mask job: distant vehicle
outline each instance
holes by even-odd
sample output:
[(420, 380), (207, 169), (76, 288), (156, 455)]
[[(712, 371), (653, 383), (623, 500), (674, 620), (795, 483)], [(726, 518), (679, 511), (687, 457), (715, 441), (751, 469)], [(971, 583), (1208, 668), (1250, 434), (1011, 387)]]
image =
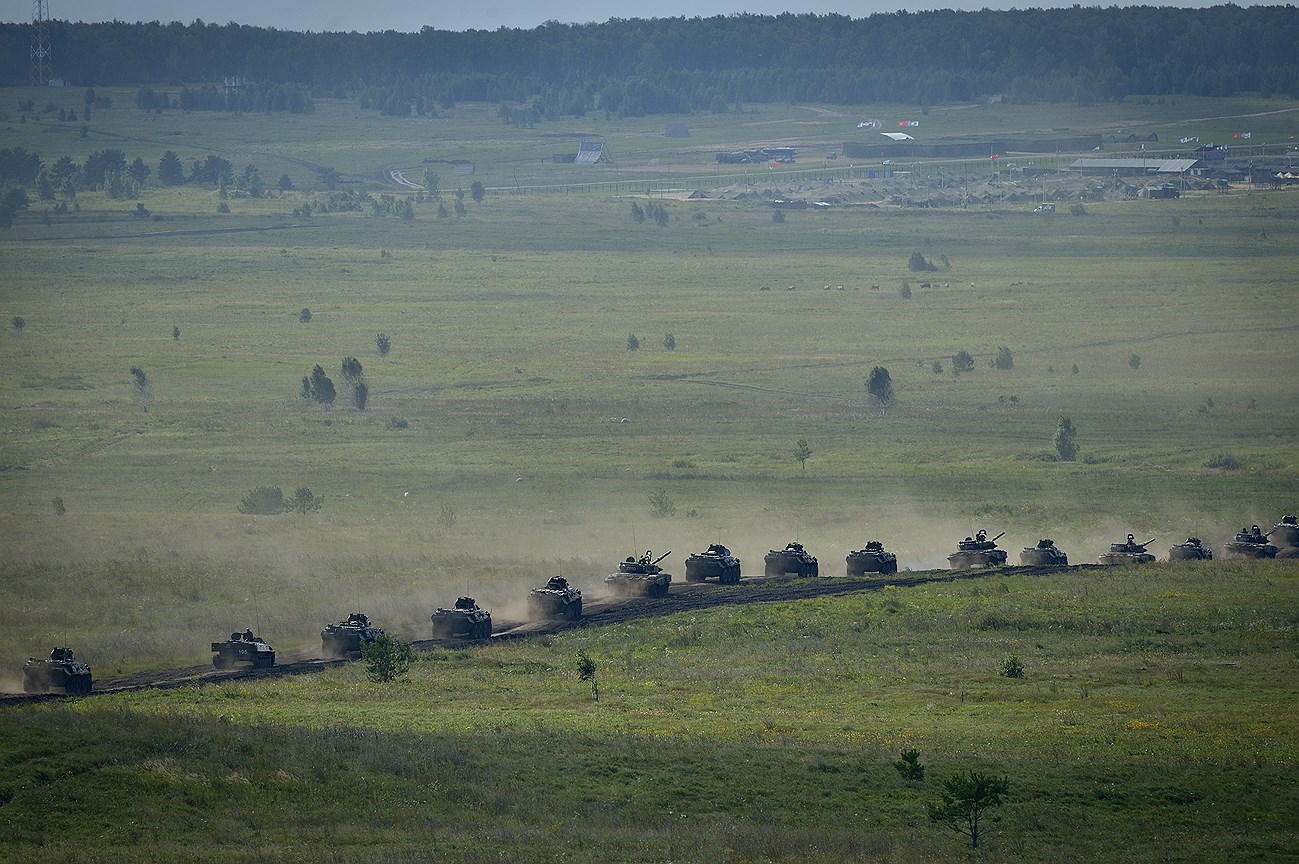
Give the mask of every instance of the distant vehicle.
[(1169, 560), (1213, 560), (1213, 554), (1210, 548), (1203, 545), (1199, 537), (1189, 536), (1185, 543), (1177, 544), (1169, 548)]
[(212, 661), (214, 668), (221, 670), (229, 669), (240, 663), (248, 664), (256, 668), (267, 668), (275, 665), (275, 650), (261, 638), (256, 636), (248, 629), (241, 633), (232, 633), (229, 640), (221, 642), (211, 642), (211, 649), (214, 654)]
[(1235, 536), (1234, 540), (1224, 546), (1225, 557), (1232, 558), (1275, 558), (1279, 550), (1277, 546), (1267, 542), (1269, 535), (1273, 532), (1262, 533), (1260, 526), (1254, 525), (1249, 529), (1242, 528)]
[(561, 619), (576, 620), (582, 616), (582, 593), (580, 589), (570, 587), (566, 578), (559, 576), (549, 577), (545, 586), (532, 589), (529, 594), (528, 605), (530, 617), (534, 619)]
[(1124, 543), (1111, 543), (1109, 551), (1098, 556), (1098, 563), (1106, 565), (1142, 564), (1156, 561), (1156, 556), (1147, 552), (1145, 547), (1154, 542), (1154, 538), (1143, 543), (1137, 543), (1133, 534), (1129, 533)]
[(884, 166), (888, 166), (890, 167), (895, 165), (894, 161), (890, 159), (884, 159), (881, 164)]
[(1040, 539), (1035, 547), (1025, 547), (1020, 554), (1020, 562), (1022, 566), (1067, 566), (1068, 562), (1067, 555), (1055, 545), (1051, 538)]
[(846, 576), (859, 576), (868, 573), (876, 573), (885, 574), (897, 572), (897, 559), (894, 553), (886, 551), (880, 541), (873, 540), (868, 542), (863, 549), (852, 551), (846, 556)]
[(385, 633), (382, 629), (371, 625), (367, 616), (362, 613), (351, 613), (344, 621), (327, 625), (321, 633), (322, 643), (322, 650), (326, 657), (344, 657), (351, 654), (359, 654), (365, 644), (369, 644)]
[(63, 647), (56, 647), (51, 650), (48, 661), (30, 657), (24, 666), (23, 689), (25, 693), (47, 693), (57, 689), (69, 695), (85, 695), (90, 693), (92, 688), (92, 674), (89, 666), (75, 658), (73, 649)]
[(452, 608), (437, 608), (431, 617), (434, 638), (456, 637), (457, 636), (476, 640), (489, 638), (492, 634), (492, 621), (490, 612), (481, 609), (472, 597), (459, 597)]
[(780, 576), (791, 573), (799, 577), (819, 577), (819, 565), (817, 559), (805, 550), (801, 543), (791, 542), (782, 550), (770, 550), (764, 560), (764, 572), (767, 577)]
[(1056, 207), (1054, 203), (1047, 202), (1039, 204), (1032, 212), (1039, 213), (1052, 213), (1056, 212)]
[(710, 544), (704, 552), (691, 554), (685, 561), (685, 578), (687, 582), (702, 582), (709, 578), (717, 578), (721, 584), (731, 584), (739, 582), (741, 577), (741, 562), (726, 546), (719, 544)]
[(975, 567), (999, 566), (1006, 564), (1008, 553), (996, 547), (996, 541), (1004, 535), (1004, 531), (989, 540), (985, 530), (980, 529), (973, 537), (967, 537), (958, 542), (958, 551), (948, 556), (948, 560), (952, 569), (959, 569)]

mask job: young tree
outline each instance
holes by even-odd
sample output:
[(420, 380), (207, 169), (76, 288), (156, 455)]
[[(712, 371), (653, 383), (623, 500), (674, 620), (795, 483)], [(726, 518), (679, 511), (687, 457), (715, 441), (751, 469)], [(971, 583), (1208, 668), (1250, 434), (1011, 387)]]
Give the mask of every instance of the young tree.
[(884, 367), (877, 366), (872, 369), (867, 384), (868, 393), (874, 398), (880, 409), (881, 417), (885, 416), (886, 411), (894, 397), (894, 390), (889, 371)]
[(900, 751), (900, 759), (894, 762), (894, 766), (903, 779), (913, 783), (923, 781), (926, 767), (919, 762), (920, 751), (914, 748), (908, 748)]
[(281, 192), (291, 191), (295, 186), (287, 173), (283, 173), (279, 179), (278, 186)]
[(639, 340), (633, 332), (627, 337), (626, 348), (629, 351), (637, 351), (640, 346)]
[(1128, 365), (1134, 370), (1139, 368), (1141, 363), (1141, 356), (1134, 353), (1129, 356), (1128, 361)]
[(289, 506), (283, 496), (282, 490), (278, 487), (264, 487), (255, 488), (245, 495), (238, 506), (238, 512), (247, 515), (277, 515), (283, 513)]
[(438, 175), (430, 169), (426, 169), (424, 175), (424, 185), (426, 190), (435, 200), (440, 198), (441, 191), (440, 188), (440, 179)]
[(649, 496), (650, 510), (651, 515), (655, 518), (666, 518), (675, 515), (677, 509), (666, 488), (658, 488)]
[(940, 801), (928, 804), (928, 816), (931, 821), (945, 825), (955, 832), (970, 838), (972, 848), (976, 848), (989, 831), (984, 819), (988, 810), (1002, 806), (1002, 797), (1008, 795), (1008, 779), (1004, 776), (998, 777), (971, 769), (968, 773), (954, 776), (945, 781)]
[(974, 361), (972, 355), (967, 351), (962, 350), (953, 355), (952, 360), (953, 368), (960, 372), (967, 372), (974, 370)]
[(910, 257), (908, 263), (908, 268), (913, 271), (924, 272), (937, 271), (938, 267), (924, 257), (923, 253), (916, 251)]
[(1054, 437), (1054, 446), (1060, 461), (1072, 462), (1076, 459), (1078, 451), (1077, 430), (1068, 416), (1061, 416)]
[(479, 181), (475, 180), (471, 184), (470, 194), (474, 202), (481, 204), (485, 196), (485, 186)]
[(164, 186), (176, 186), (181, 185), (185, 182), (183, 165), (178, 155), (173, 151), (168, 150), (161, 157), (158, 170), (158, 180)]
[(579, 680), (584, 681), (588, 681), (591, 683), (593, 700), (599, 702), (599, 693), (597, 677), (597, 665), (588, 655), (584, 649), (578, 650), (578, 664)]
[(389, 354), (391, 343), (390, 337), (386, 334), (381, 332), (376, 335), (375, 340), (376, 347), (380, 356), (385, 357)]
[(1001, 346), (998, 350), (997, 354), (993, 361), (993, 367), (1000, 370), (1007, 370), (1013, 368), (1014, 365), (1012, 351), (1006, 346)]
[(634, 200), (631, 204), (631, 214), (634, 221), (641, 225), (645, 220), (645, 212)]
[(409, 644), (384, 633), (372, 641), (361, 644), (361, 654), (367, 668), (367, 675), (373, 683), (390, 683), (406, 675), (415, 659), (413, 648)]
[(14, 330), (21, 333), (25, 328), (25, 319), (21, 316), (13, 316), (11, 323)]
[(302, 515), (319, 510), (324, 499), (314, 495), (308, 487), (300, 487), (295, 492), (292, 498), (286, 502), (286, 509), (294, 510)]
[(148, 379), (146, 373), (139, 367), (132, 367), (130, 370), (133, 380), (132, 386), (136, 397), (145, 412), (148, 412), (152, 396), (151, 384)]
[(309, 323), (312, 319), (312, 311), (308, 308), (304, 307), (299, 313), (299, 321), (302, 323)]
[(143, 185), (147, 178), (152, 173), (152, 169), (143, 161), (141, 157), (137, 156), (129, 166), (127, 172), (137, 185)]
[(309, 377), (303, 378), (302, 393), (303, 397), (329, 407), (333, 405), (337, 395), (334, 383), (327, 375), (319, 364), (315, 364)]
[(813, 452), (805, 439), (799, 439), (793, 451), (794, 458), (799, 462), (801, 469), (805, 471), (805, 463)]
[(669, 332), (665, 334), (663, 344), (665, 349), (670, 352), (674, 352), (676, 347), (676, 341), (673, 333)]
[(368, 402), (368, 384), (361, 380), (353, 389), (353, 404), (358, 411), (365, 412)]
[(181, 331), (178, 325), (174, 325), (172, 332), (173, 340), (178, 341), (181, 335)]

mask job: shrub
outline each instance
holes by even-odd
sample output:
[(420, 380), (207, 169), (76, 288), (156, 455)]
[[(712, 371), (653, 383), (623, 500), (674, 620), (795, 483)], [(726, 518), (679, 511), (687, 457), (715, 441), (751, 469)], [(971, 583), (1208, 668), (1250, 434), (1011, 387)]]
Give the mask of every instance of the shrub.
[(1053, 442), (1057, 454), (1061, 461), (1071, 462), (1076, 459), (1078, 452), (1077, 430), (1068, 416), (1060, 416)]
[(1004, 677), (1013, 678), (1020, 678), (1024, 677), (1024, 666), (1017, 656), (1011, 655), (1002, 662), (1001, 667), (1001, 673)]
[(939, 360), (935, 360), (932, 364), (932, 370), (933, 374), (938, 375), (943, 374), (944, 370), (943, 364)]
[(308, 308), (305, 307), (299, 311), (299, 321), (302, 323), (309, 323), (312, 319), (312, 311)]
[(969, 352), (962, 350), (953, 355), (952, 360), (953, 368), (960, 372), (967, 372), (974, 370), (974, 361), (972, 356)]
[(1014, 364), (1013, 357), (1011, 350), (1005, 346), (1001, 346), (996, 356), (992, 362), (993, 367), (1000, 370), (1007, 370), (1013, 368)]
[(630, 333), (626, 342), (626, 350), (631, 351), (637, 351), (640, 346), (639, 339), (634, 333)]
[(912, 290), (909, 282), (903, 280), (899, 290), (899, 294), (902, 299), (911, 299), (912, 295)]
[(52, 498), (52, 506), (53, 510), (56, 514), (61, 516), (66, 513), (66, 508), (63, 500), (59, 495)]
[(675, 515), (676, 511), (676, 507), (665, 488), (659, 488), (652, 493), (649, 498), (650, 508), (651, 515), (655, 518), (665, 518)]
[(21, 316), (14, 316), (11, 321), (13, 329), (18, 332), (24, 331), (25, 326), (25, 319)]
[(404, 429), (408, 428), (408, 421), (403, 417), (397, 416), (393, 416), (388, 418), (385, 424), (386, 428), (391, 429)]
[(908, 263), (908, 269), (917, 272), (924, 272), (937, 271), (939, 268), (929, 260), (927, 260), (921, 252), (917, 251), (910, 256)]
[(289, 503), (285, 501), (282, 491), (279, 487), (269, 487), (263, 486), (254, 489), (244, 496), (237, 509), (241, 513), (248, 515), (279, 515), (289, 508)]
[(1207, 468), (1231, 471), (1238, 470), (1243, 467), (1243, 463), (1235, 454), (1228, 451), (1222, 451), (1206, 458), (1202, 463), (1203, 467)]
[(373, 683), (389, 683), (406, 675), (415, 658), (412, 646), (398, 639), (384, 634), (361, 646), (361, 654), (367, 668), (367, 675)]
[(913, 748), (909, 748), (901, 751), (899, 760), (894, 762), (894, 766), (903, 779), (910, 782), (919, 782), (924, 780), (925, 768), (919, 761), (920, 751)]
[(1141, 363), (1141, 356), (1134, 353), (1129, 356), (1128, 361), (1128, 365), (1134, 370), (1139, 368)]
[(294, 496), (285, 503), (286, 508), (293, 510), (303, 515), (320, 510), (323, 499), (315, 496), (308, 487), (300, 487), (295, 491)]
[(672, 352), (676, 350), (676, 341), (673, 333), (669, 332), (665, 334), (663, 341), (663, 346), (667, 351)]
[(385, 358), (388, 354), (391, 347), (391, 338), (386, 334), (381, 332), (376, 335), (375, 340), (376, 347), (380, 356)]

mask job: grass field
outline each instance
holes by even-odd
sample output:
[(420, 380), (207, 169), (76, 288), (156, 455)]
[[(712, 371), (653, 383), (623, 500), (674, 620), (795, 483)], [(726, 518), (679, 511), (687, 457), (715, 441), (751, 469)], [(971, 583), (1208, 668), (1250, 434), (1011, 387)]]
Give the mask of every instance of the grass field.
[[(669, 225), (633, 221), (628, 188), (792, 183), (778, 175), (721, 176), (714, 150), (788, 142), (818, 153), (854, 136), (855, 119), (814, 106), (751, 106), (744, 115), (692, 116), (686, 141), (661, 136), (663, 120), (594, 118), (513, 131), (486, 106), (459, 106), (437, 119), (394, 121), (325, 99), (308, 118), (140, 113), (125, 90), (87, 128), (16, 115), (21, 90), (0, 93), (4, 141), (54, 160), (116, 146), (154, 166), (163, 150), (256, 163), (270, 186), (285, 171), (298, 188), (260, 201), (200, 188), (146, 189), (138, 203), (83, 191), (74, 211), (44, 220), (40, 201), (0, 237), (0, 659), (15, 679), (23, 658), (67, 642), (101, 674), (206, 661), (209, 640), (253, 624), (283, 651), (312, 648), (322, 625), (360, 608), (402, 638), (425, 638), (430, 610), (468, 591), (501, 614), (555, 572), (589, 588), (631, 551), (674, 549), (669, 565), (720, 539), (754, 571), (764, 551), (799, 538), (835, 573), (845, 553), (879, 537), (907, 568), (940, 567), (957, 539), (985, 526), (1012, 551), (1050, 535), (1078, 563), (1132, 530), (1159, 551), (1193, 533), (1217, 545), (1243, 524), (1270, 525), (1296, 508), (1299, 438), (1296, 192), (1242, 189), (1175, 200), (1089, 202), (1086, 216), (1032, 214), (1022, 203), (934, 210), (860, 206), (790, 212), (782, 224), (758, 201), (664, 199)], [(11, 860), (258, 860), (311, 860), (327, 838), (338, 860), (486, 860), (531, 851), (530, 860), (947, 860), (960, 846), (923, 817), (936, 783), (908, 788), (890, 767), (902, 744), (918, 743), (937, 777), (980, 765), (1008, 773), (1015, 794), (992, 857), (1002, 860), (1287, 860), (1294, 852), (1294, 571), (1284, 562), (986, 583), (679, 618), (422, 660), (409, 685), (376, 690), (353, 668), (308, 679), (4, 710), (6, 858)], [(1248, 122), (1254, 141), (1285, 141), (1299, 112), (1278, 100), (1177, 100), (1176, 104), (935, 109), (923, 122), (934, 135), (1057, 127), (1225, 138)], [(462, 217), (438, 218), (434, 201), (418, 200), (412, 220), (318, 210), (327, 197), (309, 164), (342, 171), (345, 189), (379, 196), (385, 166), (421, 180), (426, 158), (472, 158), (489, 194)], [(304, 402), (299, 383), (318, 362), (336, 381), (345, 356), (361, 359), (371, 395), (365, 412)], [(239, 514), (240, 498), (263, 484), (324, 496), (319, 513), (265, 517)], [(610, 695), (591, 706), (571, 672), (579, 646), (603, 662)], [(587, 168), (550, 163), (587, 133), (605, 138), (615, 162)], [(898, 398), (882, 418), (864, 388), (873, 366), (889, 368)], [(1077, 424), (1083, 459), (1055, 462), (1052, 437), (1061, 414)], [(621, 182), (622, 193), (517, 194), (525, 186)], [(996, 675), (1008, 653), (1025, 658), (1026, 682)], [(924, 275), (906, 269), (914, 251), (950, 266)], [(133, 391), (132, 366), (148, 373), (148, 411)], [(1014, 369), (988, 368), (1001, 345), (1013, 351)], [(672, 516), (651, 515), (655, 491), (676, 506)], [(952, 373), (957, 351), (975, 356), (974, 371)], [(813, 450), (804, 467), (792, 455), (800, 438)]]

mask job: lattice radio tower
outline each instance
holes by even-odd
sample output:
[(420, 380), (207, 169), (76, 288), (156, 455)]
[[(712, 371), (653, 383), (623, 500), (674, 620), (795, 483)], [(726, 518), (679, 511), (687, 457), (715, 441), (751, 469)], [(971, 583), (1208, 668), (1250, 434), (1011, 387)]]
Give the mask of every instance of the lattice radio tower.
[(49, 13), (47, 0), (33, 0), (32, 33), (29, 74), (31, 86), (48, 86), (51, 78), (51, 47), (48, 27)]

